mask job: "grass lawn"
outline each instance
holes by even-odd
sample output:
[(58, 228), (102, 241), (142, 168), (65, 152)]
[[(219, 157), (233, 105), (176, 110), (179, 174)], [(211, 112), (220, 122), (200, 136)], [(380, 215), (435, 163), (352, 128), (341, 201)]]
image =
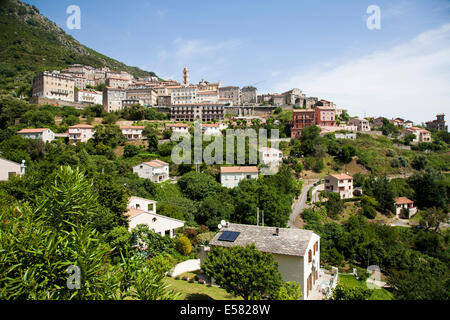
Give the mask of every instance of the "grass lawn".
[(186, 281), (182, 280), (176, 280), (167, 276), (164, 281), (170, 285), (172, 289), (181, 294), (180, 300), (244, 300), (239, 297), (235, 297), (229, 294), (223, 289), (216, 287), (208, 287), (208, 286), (196, 283), (190, 283)]
[[(344, 286), (349, 287), (366, 287), (365, 283), (363, 283), (359, 281), (352, 275), (341, 275), (340, 273), (338, 283)], [(387, 289), (381, 288), (383, 289), (376, 289), (372, 290), (372, 294), (369, 299), (370, 300), (392, 300), (394, 299), (393, 294), (386, 290)]]

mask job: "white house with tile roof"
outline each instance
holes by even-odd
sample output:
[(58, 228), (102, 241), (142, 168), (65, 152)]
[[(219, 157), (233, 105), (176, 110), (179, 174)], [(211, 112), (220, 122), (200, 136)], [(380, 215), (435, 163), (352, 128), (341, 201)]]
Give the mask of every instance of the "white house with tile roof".
[(247, 179), (258, 179), (258, 167), (254, 166), (242, 166), (240, 167), (221, 167), (221, 182), (222, 186), (229, 188), (233, 188), (237, 187), (240, 181)]
[(163, 236), (169, 236), (174, 239), (176, 230), (184, 226), (185, 222), (180, 220), (160, 215), (156, 213), (156, 201), (132, 196), (129, 199), (127, 216), (129, 221), (129, 230), (131, 230), (142, 224), (147, 225), (149, 229)]
[(346, 199), (353, 198), (353, 177), (346, 174), (337, 174), (333, 175), (325, 176), (325, 192), (336, 192), (340, 194), (341, 199)]
[(17, 133), (23, 137), (29, 139), (38, 139), (43, 141), (44, 143), (53, 141), (55, 138), (55, 133), (51, 130), (47, 128), (38, 128), (34, 129), (25, 129), (21, 130)]
[(129, 125), (131, 126), (121, 126), (120, 129), (121, 129), (124, 136), (129, 140), (143, 140), (143, 132), (145, 128), (145, 126), (133, 126)]
[(155, 183), (165, 182), (163, 181), (169, 180), (169, 164), (160, 160), (153, 160), (149, 162), (145, 162), (133, 167), (133, 172), (137, 174), (141, 178), (150, 180)]
[[(273, 254), (275, 260), (278, 264), (278, 269), (282, 276), (284, 281), (294, 281), (300, 283), (303, 301), (309, 299), (313, 290), (319, 285), (320, 269), (320, 236), (310, 230), (285, 228), (265, 227), (252, 225), (230, 224), (226, 227), (222, 228), (210, 242), (210, 247), (223, 247), (244, 246), (254, 244), (257, 249), (263, 252)], [(226, 238), (225, 232), (235, 232), (237, 235), (233, 241), (220, 240)], [(202, 260), (206, 257), (206, 254), (201, 254)]]
[(69, 142), (70, 143), (75, 143), (80, 142), (84, 143), (88, 142), (89, 139), (93, 138), (94, 134), (93, 126), (85, 124), (77, 124), (79, 125), (70, 126), (68, 130)]
[(179, 133), (188, 134), (189, 132), (189, 126), (188, 124), (180, 123), (173, 123), (171, 124), (169, 123), (165, 125), (166, 130), (167, 129), (172, 130), (173, 133)]
[(1, 158), (0, 159), (0, 181), (5, 181), (9, 180), (12, 176), (23, 176), (25, 173), (25, 160), (23, 160), (21, 164)]

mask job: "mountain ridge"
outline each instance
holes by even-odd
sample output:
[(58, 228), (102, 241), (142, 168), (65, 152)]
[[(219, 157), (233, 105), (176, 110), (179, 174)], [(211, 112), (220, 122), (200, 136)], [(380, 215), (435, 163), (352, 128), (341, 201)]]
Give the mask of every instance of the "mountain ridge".
[(114, 71), (126, 71), (136, 77), (149, 76), (157, 76), (154, 72), (141, 70), (137, 67), (133, 67), (95, 51), (82, 44), (49, 19), (42, 15), (35, 6), (24, 3), (20, 0), (0, 0), (0, 92), (26, 97), (31, 95), (32, 80), (35, 74), (47, 70), (58, 70), (63, 69), (72, 64), (80, 64), (89, 65), (97, 68), (107, 67)]

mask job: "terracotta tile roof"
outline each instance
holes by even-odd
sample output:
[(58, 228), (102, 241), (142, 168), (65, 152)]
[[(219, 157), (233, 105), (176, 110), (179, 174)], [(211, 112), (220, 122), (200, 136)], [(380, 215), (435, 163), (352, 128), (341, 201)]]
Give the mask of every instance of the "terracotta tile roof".
[(125, 213), (126, 216), (130, 219), (131, 219), (143, 213), (145, 213), (145, 211), (138, 209), (132, 208), (128, 208), (128, 212)]
[[(313, 231), (301, 229), (297, 229), (279, 228), (279, 235), (276, 235), (276, 227), (265, 227), (250, 225), (231, 224), (226, 228), (222, 228), (210, 242), (211, 246), (229, 247), (236, 246), (245, 246), (254, 243), (257, 249), (263, 252), (277, 254), (303, 257), (307, 253), (307, 249), (314, 233)], [(240, 233), (234, 242), (219, 241), (220, 236), (226, 231), (240, 232)]]
[(313, 109), (294, 109), (293, 112), (296, 113), (311, 112), (315, 112), (315, 110)]
[(164, 126), (169, 127), (188, 127), (188, 125), (183, 123), (176, 123), (174, 124), (167, 124)]
[(19, 134), (26, 133), (42, 133), (47, 130), (50, 130), (47, 128), (37, 128), (35, 129), (23, 129), (18, 132)]
[(219, 127), (219, 125), (217, 124), (203, 124), (200, 126), (205, 127)]
[(395, 200), (396, 202), (396, 204), (408, 204), (413, 203), (413, 201), (405, 197), (400, 197)]
[(69, 129), (93, 129), (93, 126), (86, 124), (77, 124), (79, 125), (70, 126)]
[(144, 130), (145, 128), (145, 126), (120, 126), (121, 129), (133, 129)]
[(239, 167), (221, 167), (221, 173), (258, 173), (258, 168), (255, 166), (243, 166)]
[(333, 177), (339, 180), (352, 179), (354, 178), (346, 174), (336, 174), (334, 175), (330, 175)]
[(153, 160), (149, 162), (147, 162), (143, 163), (149, 166), (157, 168), (162, 167), (169, 165), (169, 164), (160, 160), (156, 160), (158, 159), (154, 160)]

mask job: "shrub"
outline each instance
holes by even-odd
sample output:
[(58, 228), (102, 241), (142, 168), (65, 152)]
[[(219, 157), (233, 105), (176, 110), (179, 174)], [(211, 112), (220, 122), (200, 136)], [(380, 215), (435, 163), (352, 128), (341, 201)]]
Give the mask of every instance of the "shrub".
[(183, 236), (179, 238), (178, 238), (176, 243), (176, 247), (178, 251), (184, 255), (188, 255), (191, 253), (192, 249), (192, 245), (190, 241), (187, 237)]

